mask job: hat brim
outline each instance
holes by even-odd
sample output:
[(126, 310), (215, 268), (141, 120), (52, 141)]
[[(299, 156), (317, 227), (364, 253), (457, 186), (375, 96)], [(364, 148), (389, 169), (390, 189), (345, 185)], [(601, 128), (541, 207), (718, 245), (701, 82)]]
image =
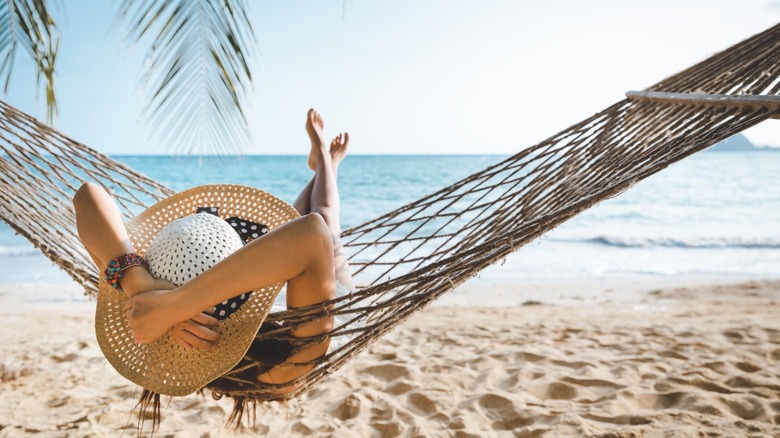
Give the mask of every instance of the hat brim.
[[(187, 395), (196, 391), (233, 368), (246, 353), (284, 283), (278, 283), (253, 291), (248, 300), (234, 313), (219, 322), (220, 341), (210, 351), (199, 351), (185, 348), (173, 340), (168, 333), (148, 344), (136, 344), (127, 324), (125, 306), (128, 297), (110, 286), (101, 278), (99, 283), (95, 322), (96, 337), (103, 353), (113, 367), (123, 376), (144, 388), (160, 394), (175, 396)], [(167, 224), (175, 220), (195, 213), (198, 207), (218, 207), (221, 219), (235, 216), (266, 225), (271, 230), (299, 216), (298, 212), (289, 204), (262, 190), (240, 185), (204, 185), (178, 193), (155, 204), (126, 224), (127, 231), (136, 251), (143, 256), (159, 231)]]

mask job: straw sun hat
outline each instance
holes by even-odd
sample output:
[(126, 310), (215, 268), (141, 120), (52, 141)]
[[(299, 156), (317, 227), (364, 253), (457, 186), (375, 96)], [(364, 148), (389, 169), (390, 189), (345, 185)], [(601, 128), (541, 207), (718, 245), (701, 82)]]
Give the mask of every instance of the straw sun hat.
[[(249, 241), (300, 215), (291, 205), (261, 190), (239, 185), (205, 185), (183, 191), (157, 203), (126, 224), (129, 236), (137, 252), (146, 257), (152, 275), (166, 279), (178, 285), (200, 274)], [(217, 306), (218, 331), (222, 337), (210, 351), (197, 351), (184, 348), (166, 334), (149, 344), (135, 344), (125, 316), (126, 294), (110, 287), (102, 277), (99, 284), (95, 323), (96, 334), (101, 350), (114, 368), (122, 375), (138, 385), (160, 394), (176, 396), (189, 394), (196, 391), (233, 368), (245, 355), (283, 284), (279, 283), (240, 295)], [(260, 259), (257, 267), (263, 267)]]

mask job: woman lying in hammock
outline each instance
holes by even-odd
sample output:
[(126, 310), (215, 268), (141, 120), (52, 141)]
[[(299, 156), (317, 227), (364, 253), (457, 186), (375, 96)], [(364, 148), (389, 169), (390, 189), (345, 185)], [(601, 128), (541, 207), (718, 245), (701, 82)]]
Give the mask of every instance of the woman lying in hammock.
[[(280, 282), (287, 282), (287, 308), (300, 308), (335, 298), (336, 281), (351, 291), (353, 287), (349, 267), (340, 243), (339, 196), (336, 180), (338, 166), (347, 153), (348, 134), (339, 134), (326, 150), (321, 116), (313, 110), (309, 110), (305, 128), (312, 142), (308, 165), (316, 173), (294, 202), (294, 207), (303, 216), (278, 227), (260, 239), (254, 240), (196, 278), (178, 287), (164, 280), (154, 278), (144, 266), (134, 266), (122, 271), (121, 288), (128, 294), (127, 315), (136, 343), (149, 343), (171, 330), (171, 336), (184, 347), (207, 351), (219, 341), (219, 334), (214, 330), (218, 321), (212, 315), (214, 305), (244, 292)], [(135, 252), (118, 209), (110, 195), (97, 185), (86, 183), (78, 190), (73, 199), (76, 213), (79, 236), (96, 265), (101, 269), (117, 257)], [(276, 366), (256, 377), (261, 383), (286, 383), (308, 372), (314, 364), (305, 364), (296, 366)], [(327, 337), (324, 342), (308, 346), (286, 358), (289, 363), (305, 363), (324, 356), (330, 343)], [(293, 336), (306, 337), (324, 334), (333, 328), (333, 317), (305, 323), (291, 331)]]

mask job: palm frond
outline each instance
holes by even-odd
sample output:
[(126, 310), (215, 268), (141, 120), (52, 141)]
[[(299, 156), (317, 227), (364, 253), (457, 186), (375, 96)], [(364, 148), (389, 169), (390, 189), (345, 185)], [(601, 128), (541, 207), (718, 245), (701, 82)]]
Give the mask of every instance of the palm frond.
[(123, 0), (118, 14), (130, 25), (128, 36), (138, 43), (145, 37), (153, 38), (147, 53), (148, 68), (142, 80), (150, 95), (149, 104), (146, 108), (164, 144), (175, 152), (194, 153), (229, 153), (242, 152), (250, 136), (244, 110), (244, 94), (252, 79), (246, 56), (255, 48), (254, 32), (248, 19), (245, 0)]
[(7, 93), (10, 83), (17, 46), (22, 47), (36, 64), (37, 72), (36, 78), (38, 87), (44, 81), (47, 111), (47, 123), (52, 124), (57, 113), (57, 105), (54, 84), (55, 65), (59, 46), (60, 33), (50, 13), (46, 0), (1, 0), (0, 5), (0, 61), (0, 77), (5, 76), (3, 90)]

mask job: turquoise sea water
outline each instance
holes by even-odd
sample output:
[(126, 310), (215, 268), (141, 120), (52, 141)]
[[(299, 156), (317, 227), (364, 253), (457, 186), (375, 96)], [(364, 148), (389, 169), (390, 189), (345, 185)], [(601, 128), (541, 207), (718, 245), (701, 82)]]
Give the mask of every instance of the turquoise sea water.
[[(704, 152), (687, 159), (638, 184), (625, 193), (598, 205), (523, 248), (499, 269), (491, 271), (518, 281), (593, 278), (639, 275), (753, 278), (779, 278), (780, 272), (780, 152)], [(343, 227), (347, 228), (391, 210), (462, 178), (504, 158), (503, 156), (479, 155), (475, 156), (349, 156), (342, 166), (339, 175)], [(259, 187), (291, 202), (313, 174), (305, 166), (305, 156), (270, 156), (185, 158), (138, 156), (123, 156), (116, 159), (177, 190), (207, 183), (237, 183)], [(0, 283), (34, 282), (51, 283), (69, 280), (22, 238), (16, 235), (4, 224), (0, 224)]]

